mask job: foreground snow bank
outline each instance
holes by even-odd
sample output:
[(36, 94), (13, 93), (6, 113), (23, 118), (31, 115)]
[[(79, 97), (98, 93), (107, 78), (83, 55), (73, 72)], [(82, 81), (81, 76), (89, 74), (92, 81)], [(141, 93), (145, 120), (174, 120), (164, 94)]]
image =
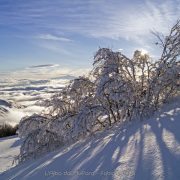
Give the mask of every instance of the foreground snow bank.
[(2, 172), (7, 170), (7, 169), (11, 168), (16, 164), (13, 164), (14, 158), (18, 155), (20, 150), (21, 140), (16, 136), (10, 136), (12, 137), (0, 138), (0, 173), (2, 173)]
[(0, 175), (0, 179), (34, 179), (93, 179), (115, 179), (119, 180), (142, 179), (180, 179), (180, 173), (179, 169), (180, 165), (180, 135), (179, 131), (180, 123), (180, 102), (179, 100), (166, 106), (151, 119), (141, 122), (133, 122), (132, 124), (128, 124), (122, 128), (116, 127), (110, 130), (100, 134), (83, 142), (74, 144), (70, 147), (66, 147), (55, 152), (50, 153), (42, 158), (35, 161), (30, 161), (23, 164), (19, 165)]

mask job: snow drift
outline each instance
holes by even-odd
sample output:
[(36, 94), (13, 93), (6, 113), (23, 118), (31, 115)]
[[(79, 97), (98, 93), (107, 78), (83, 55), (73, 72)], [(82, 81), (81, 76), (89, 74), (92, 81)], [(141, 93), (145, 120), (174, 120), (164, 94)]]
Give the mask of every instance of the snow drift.
[[(178, 99), (170, 104), (165, 106), (151, 118), (144, 121), (135, 121), (120, 127), (117, 126), (105, 132), (99, 134), (95, 137), (90, 137), (83, 142), (79, 142), (71, 146), (62, 148), (57, 151), (50, 153), (43, 157), (35, 161), (28, 161), (15, 167), (0, 175), (0, 179), (6, 179), (17, 180), (25, 178), (26, 179), (95, 179), (113, 179), (122, 180), (129, 179), (127, 180), (136, 179), (180, 179), (180, 173), (179, 169), (180, 165), (180, 135), (179, 131), (180, 123), (180, 100)], [(2, 157), (3, 160), (6, 157)]]
[(21, 144), (21, 140), (19, 138), (15, 136), (10, 136), (12, 137), (0, 138), (0, 173), (7, 170), (7, 169), (11, 168), (16, 165), (14, 164), (13, 163), (14, 159), (19, 153), (20, 146)]

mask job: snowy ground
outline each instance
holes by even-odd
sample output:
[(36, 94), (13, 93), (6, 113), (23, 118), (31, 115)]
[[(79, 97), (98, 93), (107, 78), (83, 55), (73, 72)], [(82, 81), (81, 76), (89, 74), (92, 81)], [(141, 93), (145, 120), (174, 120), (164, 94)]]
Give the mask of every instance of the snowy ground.
[[(93, 138), (91, 137), (83, 142), (75, 144), (68, 148), (64, 148), (52, 153), (50, 153), (43, 157), (37, 160), (33, 160), (17, 166), (0, 175), (0, 179), (17, 179), (15, 180), (24, 179), (74, 179), (99, 179), (97, 180), (104, 179), (129, 180), (133, 179), (140, 180), (155, 179), (180, 180), (180, 135), (179, 131), (180, 125), (180, 101), (177, 101), (168, 105), (164, 106), (163, 110), (150, 119), (142, 122), (134, 122), (125, 126), (122, 128), (116, 127), (106, 132), (99, 134)], [(9, 152), (14, 156), (13, 148), (17, 148), (17, 146), (11, 146)], [(18, 142), (18, 139), (7, 139), (7, 146), (10, 141)], [(3, 162), (6, 157), (5, 153), (2, 157)], [(4, 144), (6, 144), (6, 140), (3, 140)], [(17, 149), (15, 151), (17, 154)]]
[(7, 169), (12, 168), (15, 164), (13, 165), (14, 158), (19, 154), (19, 152), (21, 141), (17, 136), (10, 136), (12, 137), (0, 138), (0, 173), (7, 170)]

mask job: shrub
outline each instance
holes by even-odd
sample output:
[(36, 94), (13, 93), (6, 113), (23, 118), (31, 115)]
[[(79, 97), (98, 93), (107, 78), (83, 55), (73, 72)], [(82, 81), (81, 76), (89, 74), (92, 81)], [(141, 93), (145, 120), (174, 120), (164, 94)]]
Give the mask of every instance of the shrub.
[(0, 138), (3, 137), (12, 136), (17, 134), (16, 131), (17, 133), (18, 125), (14, 126), (13, 126), (9, 124), (2, 124), (4, 125), (0, 125)]

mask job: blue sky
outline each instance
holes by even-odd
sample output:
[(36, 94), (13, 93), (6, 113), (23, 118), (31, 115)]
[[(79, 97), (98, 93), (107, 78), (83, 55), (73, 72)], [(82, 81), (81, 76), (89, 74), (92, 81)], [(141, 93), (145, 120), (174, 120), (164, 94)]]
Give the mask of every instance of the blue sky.
[(151, 33), (152, 29), (160, 32), (167, 33), (170, 28), (180, 16), (180, 0), (153, 0), (149, 1), (139, 0), (51, 0), (0, 0), (0, 71), (4, 71), (14, 69), (19, 69), (33, 65), (46, 64), (58, 64), (62, 67), (77, 68), (88, 68), (92, 63), (94, 54), (99, 47), (108, 47), (114, 50), (123, 49), (122, 52), (131, 57), (134, 49), (145, 49), (154, 56), (160, 52), (154, 44), (155, 40)]

